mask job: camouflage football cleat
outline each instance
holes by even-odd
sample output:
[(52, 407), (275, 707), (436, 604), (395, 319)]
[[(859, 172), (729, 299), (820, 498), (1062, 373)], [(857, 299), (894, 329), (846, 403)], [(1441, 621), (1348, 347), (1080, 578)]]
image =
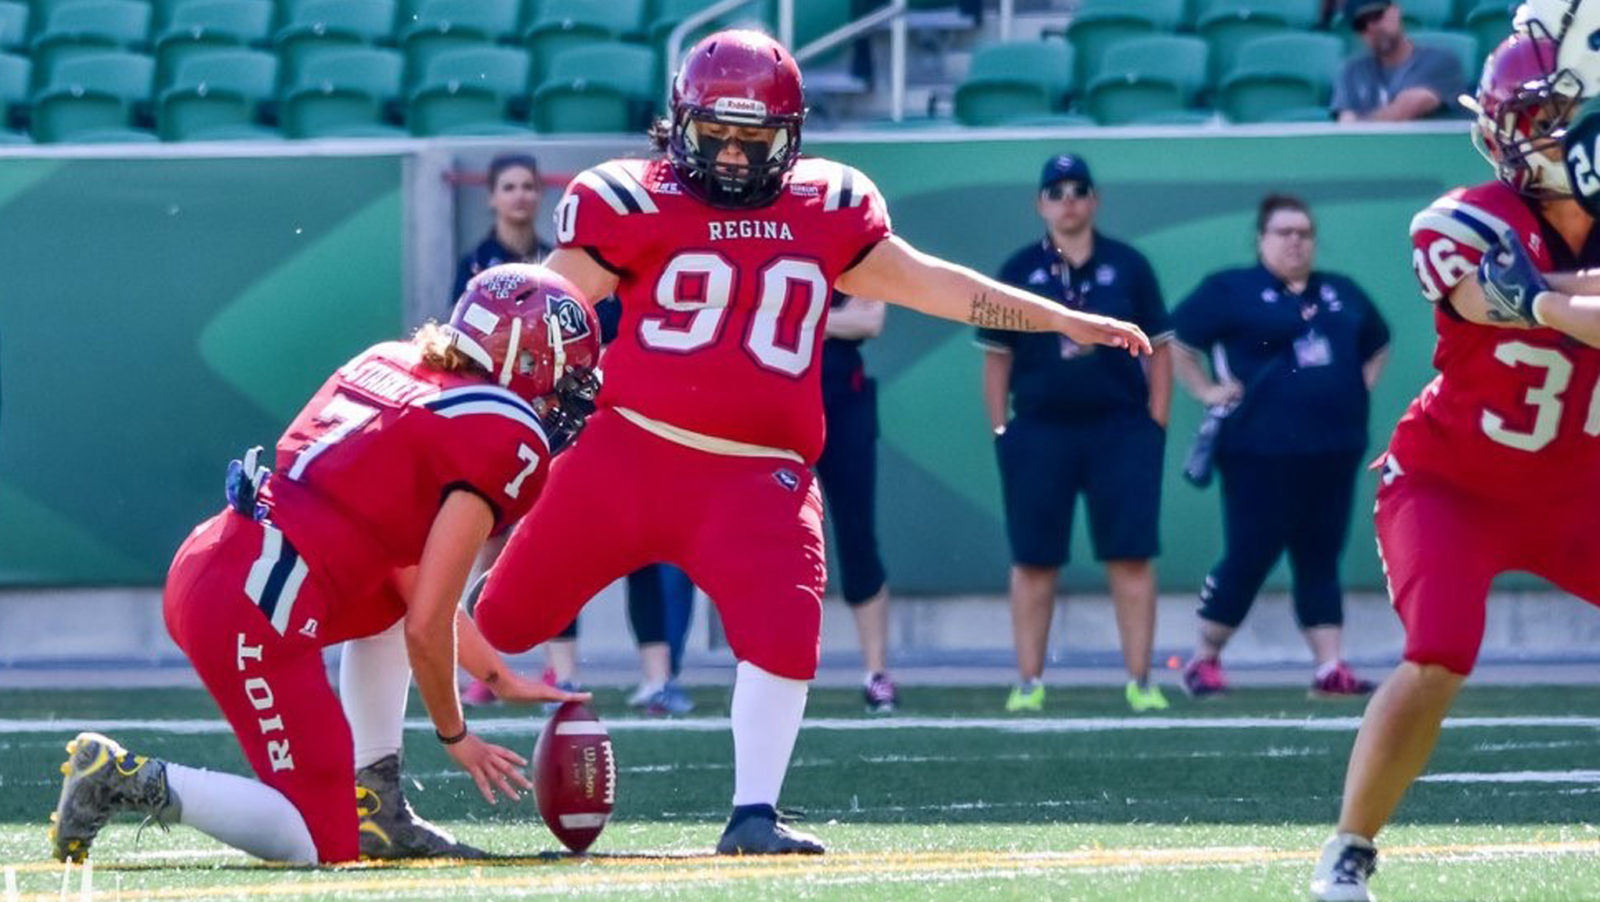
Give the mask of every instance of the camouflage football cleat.
[(400, 761), (398, 755), (392, 754), (358, 770), (356, 777), (356, 799), (360, 817), (359, 834), (361, 857), (365, 859), (396, 859), (442, 857), (484, 858), (488, 855), (478, 848), (459, 843), (448, 833), (417, 815), (402, 791), (400, 780)]
[(68, 759), (60, 767), (64, 779), (57, 807), (51, 818), (50, 839), (55, 860), (83, 863), (94, 839), (112, 814), (125, 811), (140, 813), (162, 825), (176, 822), (180, 810), (178, 800), (168, 787), (165, 764), (160, 761), (130, 754), (116, 742), (99, 734), (84, 731), (67, 744)]
[(826, 848), (817, 837), (791, 828), (772, 806), (762, 805), (737, 807), (716, 848), (718, 854), (727, 855), (823, 854)]

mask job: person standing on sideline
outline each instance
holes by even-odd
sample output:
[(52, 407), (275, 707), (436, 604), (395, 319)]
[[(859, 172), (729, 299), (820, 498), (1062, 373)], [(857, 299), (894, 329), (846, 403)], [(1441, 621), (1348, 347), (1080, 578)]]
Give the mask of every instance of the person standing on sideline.
[[(1271, 568), (1287, 548), (1291, 565), (1296, 618), (1316, 661), (1312, 695), (1335, 697), (1369, 694), (1375, 685), (1356, 676), (1342, 659), (1342, 595), (1338, 567), (1348, 531), (1356, 483), (1367, 441), (1369, 394), (1385, 362), (1390, 329), (1364, 291), (1346, 276), (1313, 270), (1316, 234), (1309, 207), (1299, 198), (1271, 193), (1260, 202), (1257, 219), (1257, 265), (1219, 271), (1207, 277), (1173, 312), (1179, 348), (1174, 371), (1187, 390), (1208, 407), (1233, 407), (1217, 436), (1215, 450), (1223, 504), (1224, 556), (1207, 577), (1201, 591), (1197, 648), (1181, 673), (1185, 690), (1196, 698), (1226, 691), (1220, 653), (1246, 616)], [(1206, 374), (1200, 354), (1211, 354), (1214, 376)]]
[(876, 381), (867, 377), (859, 345), (882, 334), (887, 305), (880, 301), (851, 297), (835, 292), (825, 328), (821, 373), (826, 432), (825, 446), (815, 466), (825, 499), (843, 584), (842, 597), (854, 614), (866, 673), (863, 692), (868, 713), (889, 714), (898, 706), (898, 690), (887, 670), (888, 592), (885, 569), (878, 548), (875, 523), (876, 449), (878, 426)]
[(485, 269), (505, 263), (541, 263), (550, 253), (553, 247), (538, 234), (537, 217), (541, 203), (541, 182), (535, 157), (525, 154), (505, 154), (492, 158), (488, 168), (488, 204), (494, 215), (494, 222), (488, 234), (467, 254), (459, 260), (448, 306), (452, 308), (472, 277)]
[(1045, 695), (1042, 680), (1059, 571), (1066, 559), (1077, 495), (1085, 495), (1095, 556), (1105, 565), (1128, 675), (1125, 698), (1136, 713), (1167, 708), (1166, 698), (1150, 680), (1157, 583), (1152, 560), (1157, 555), (1161, 473), (1171, 389), (1168, 316), (1154, 272), (1142, 253), (1094, 228), (1100, 201), (1087, 163), (1077, 155), (1059, 155), (1044, 163), (1035, 205), (1047, 228), (1045, 236), (1018, 251), (1002, 266), (998, 280), (1050, 298), (1065, 307), (1136, 322), (1150, 337), (1155, 351), (1146, 362), (1079, 343), (1061, 335), (980, 329), (977, 340), (985, 352), (983, 383), (984, 401), (996, 441), (1012, 559), (1010, 596), (1019, 678), (1006, 703), (1007, 711), (1041, 711)]

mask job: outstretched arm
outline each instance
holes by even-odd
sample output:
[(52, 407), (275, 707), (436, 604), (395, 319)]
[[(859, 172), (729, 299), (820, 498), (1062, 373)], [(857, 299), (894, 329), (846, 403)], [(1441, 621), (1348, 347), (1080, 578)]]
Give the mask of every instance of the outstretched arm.
[(836, 286), (844, 293), (886, 300), (933, 316), (984, 327), (1016, 331), (1061, 333), (1081, 344), (1098, 344), (1126, 349), (1135, 356), (1152, 352), (1149, 340), (1137, 325), (1107, 317), (1067, 309), (1025, 291), (1004, 285), (973, 270), (921, 252), (892, 234), (877, 244), (863, 259), (839, 278)]

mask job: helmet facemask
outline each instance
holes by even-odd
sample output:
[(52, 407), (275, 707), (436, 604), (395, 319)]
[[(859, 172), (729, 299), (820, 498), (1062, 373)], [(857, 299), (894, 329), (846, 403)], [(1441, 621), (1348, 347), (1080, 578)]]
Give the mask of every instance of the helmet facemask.
[[(1562, 157), (1562, 140), (1582, 100), (1583, 80), (1570, 68), (1558, 68), (1553, 54), (1543, 52), (1556, 46), (1554, 40), (1540, 34), (1531, 48), (1538, 58), (1538, 69), (1542, 74), (1517, 84), (1509, 97), (1502, 91), (1491, 94), (1487, 89), (1489, 75), (1486, 71), (1484, 89), (1474, 98), (1462, 97), (1463, 104), (1478, 115), (1472, 138), (1477, 149), (1495, 166), (1497, 177), (1520, 193), (1538, 199), (1557, 199), (1571, 196), (1571, 188)], [(1531, 31), (1542, 32), (1542, 27), (1534, 22)]]
[[(761, 103), (721, 97), (711, 109), (684, 106), (672, 124), (668, 153), (673, 163), (689, 184), (704, 193), (706, 202), (718, 207), (733, 208), (759, 207), (772, 202), (781, 191), (783, 175), (799, 157), (800, 117), (768, 117)], [(720, 125), (730, 130), (757, 128), (771, 130), (771, 141), (743, 140), (735, 135), (712, 136), (706, 125)], [(742, 165), (718, 161), (728, 145), (737, 143), (747, 160)]]

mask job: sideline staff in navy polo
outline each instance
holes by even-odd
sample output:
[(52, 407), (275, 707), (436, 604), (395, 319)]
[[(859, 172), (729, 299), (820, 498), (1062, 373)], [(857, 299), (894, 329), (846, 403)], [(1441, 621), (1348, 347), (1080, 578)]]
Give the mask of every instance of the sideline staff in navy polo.
[(830, 546), (842, 578), (842, 594), (856, 624), (865, 670), (863, 691), (867, 712), (888, 715), (898, 708), (898, 690), (887, 669), (888, 601), (887, 580), (876, 537), (876, 447), (878, 432), (876, 381), (867, 376), (860, 346), (865, 340), (881, 335), (886, 315), (884, 302), (835, 293), (832, 297), (821, 361), (822, 388), (827, 440), (815, 468), (826, 502), (827, 519), (835, 539)]
[[(1174, 369), (1186, 388), (1206, 406), (1238, 404), (1222, 425), (1215, 444), (1223, 505), (1225, 554), (1206, 579), (1201, 593), (1196, 651), (1182, 672), (1186, 690), (1199, 697), (1226, 689), (1219, 661), (1222, 649), (1244, 619), (1269, 571), (1287, 548), (1292, 571), (1295, 614), (1318, 667), (1311, 687), (1315, 695), (1342, 696), (1370, 693), (1373, 684), (1356, 678), (1342, 659), (1342, 593), (1337, 569), (1348, 531), (1356, 481), (1367, 443), (1369, 392), (1382, 370), (1390, 329), (1364, 291), (1347, 277), (1313, 269), (1316, 233), (1308, 207), (1297, 198), (1271, 194), (1260, 202), (1257, 219), (1258, 264), (1210, 274), (1173, 313), (1179, 347)], [(1211, 354), (1215, 378), (1205, 372), (1200, 353)]]
[(985, 350), (983, 398), (995, 434), (1012, 559), (1010, 595), (1020, 683), (1008, 696), (1007, 711), (1040, 710), (1044, 699), (1042, 679), (1059, 569), (1066, 561), (1076, 497), (1085, 494), (1094, 556), (1105, 563), (1128, 675), (1127, 700), (1136, 712), (1167, 707), (1160, 690), (1149, 682), (1157, 594), (1152, 559), (1158, 552), (1158, 523), (1162, 461), (1171, 390), (1168, 317), (1155, 275), (1147, 260), (1131, 246), (1098, 233), (1093, 226), (1100, 201), (1087, 163), (1079, 156), (1059, 155), (1045, 162), (1035, 208), (1047, 227), (1044, 237), (1015, 253), (997, 277), (1068, 306), (1135, 322), (1150, 336), (1156, 349), (1146, 362), (1080, 345), (1057, 335), (980, 330), (977, 341)]

